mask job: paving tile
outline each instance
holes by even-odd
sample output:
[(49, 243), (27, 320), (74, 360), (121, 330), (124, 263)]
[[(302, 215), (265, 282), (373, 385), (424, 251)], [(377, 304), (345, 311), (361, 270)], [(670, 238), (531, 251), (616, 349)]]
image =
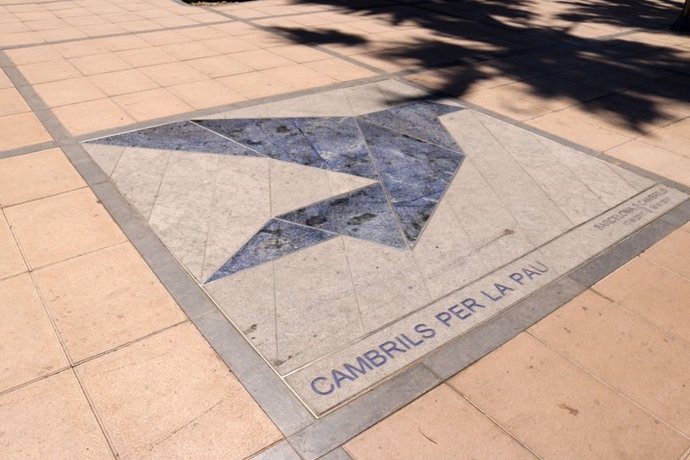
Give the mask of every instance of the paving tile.
[(156, 65), (160, 64), (176, 62), (177, 59), (159, 48), (149, 47), (144, 48), (135, 49), (118, 52), (116, 54), (121, 58), (132, 66), (136, 68)]
[(160, 88), (146, 91), (138, 92), (114, 97), (113, 100), (123, 108), (133, 117), (138, 121), (145, 121), (177, 114), (189, 111), (193, 111), (191, 107), (165, 89)]
[(267, 50), (251, 50), (230, 54), (229, 56), (238, 61), (256, 70), (261, 70), (289, 65), (294, 65), (294, 62), (279, 55), (273, 53)]
[(57, 60), (61, 60), (61, 55), (58, 51), (59, 48), (52, 46), (37, 46), (31, 47), (6, 50), (5, 52), (15, 65), (31, 64)]
[(74, 191), (22, 204), (5, 209), (7, 218), (31, 268), (36, 268), (109, 246), (124, 241), (125, 237), (106, 211), (97, 201), (96, 197), (87, 188)]
[(50, 136), (36, 116), (32, 113), (24, 113), (0, 117), (0, 132), (4, 134), (0, 138), (0, 151), (7, 150), (52, 141), (52, 137)]
[[(111, 100), (107, 99), (100, 99), (59, 107), (53, 110), (54, 114), (70, 133), (77, 135), (123, 126), (134, 123), (134, 120), (123, 110)], [(93, 115), (98, 113), (98, 117)]]
[(271, 52), (284, 57), (298, 63), (302, 63), (327, 59), (331, 57), (330, 55), (306, 45), (300, 44), (293, 45), (289, 45), (271, 48)]
[(109, 96), (113, 96), (147, 90), (157, 88), (158, 85), (138, 70), (130, 69), (128, 70), (118, 71), (109, 73), (91, 76), (90, 80), (104, 93)]
[(297, 64), (264, 70), (263, 72), (270, 77), (274, 78), (290, 86), (295, 89), (304, 89), (336, 83), (336, 80), (303, 65)]
[(8, 88), (12, 88), (14, 87), (12, 83), (5, 73), (4, 71), (0, 70), (0, 88), (4, 89)]
[(0, 349), (3, 355), (0, 377), (0, 391), (4, 391), (16, 386), (64, 368), (69, 364), (29, 274), (23, 274), (0, 281), (0, 312), (4, 320), (0, 323)]
[(537, 455), (543, 458), (641, 458), (678, 458), (688, 446), (688, 440), (610, 388), (602, 384), (587, 373), (527, 334), (522, 334), (451, 379), (449, 383), (486, 414), (511, 433)]
[[(355, 460), (364, 459), (415, 459), (420, 457), (439, 459), (478, 458), (530, 459), (535, 457), (469, 403), (450, 387), (443, 384), (356, 437), (345, 445), (345, 449)], [(462, 442), (458, 442), (457, 433), (462, 432)]]
[(686, 171), (690, 171), (690, 159), (647, 142), (649, 140), (647, 136), (631, 141), (606, 151), (607, 154), (611, 156), (675, 181), (690, 187), (690, 174)]
[(84, 395), (72, 371), (68, 370), (7, 394), (0, 396), (0, 424), (3, 428), (2, 446), (3, 454), (6, 458), (109, 458), (113, 456)]
[[(690, 342), (690, 312), (687, 307), (690, 293), (690, 280), (682, 277), (657, 264), (657, 257), (661, 256), (666, 249), (665, 248), (647, 257), (637, 258), (597, 284), (595, 290), (665, 331), (675, 336)], [(672, 265), (686, 257), (687, 253), (678, 252), (667, 265)]]
[(192, 325), (188, 323), (162, 332), (132, 345), (90, 361), (78, 367), (77, 371), (117, 450), (125, 458), (154, 457), (158, 458), (206, 456), (228, 458), (245, 458), (280, 439), (281, 435)]
[(260, 48), (249, 39), (234, 37), (230, 39), (223, 37), (224, 38), (219, 38), (201, 41), (203, 44), (223, 54), (228, 54), (257, 49)]
[(195, 109), (203, 109), (237, 102), (245, 99), (245, 97), (225, 86), (212, 80), (206, 81), (195, 82), (169, 87), (167, 89), (186, 103)]
[(56, 60), (56, 61), (36, 63), (32, 64), (21, 65), (17, 67), (29, 83), (34, 84), (71, 78), (81, 77), (82, 75), (78, 69), (66, 60)]
[(685, 278), (690, 282), (690, 265), (688, 262), (688, 254), (690, 254), (690, 235), (682, 231), (677, 231), (655, 245), (652, 248), (642, 254), (643, 258), (674, 272)]
[(131, 245), (125, 243), (66, 261), (35, 272), (36, 281), (72, 360), (77, 362), (162, 329), (184, 320), (186, 317)]
[(206, 76), (189, 65), (181, 62), (174, 62), (141, 68), (142, 72), (162, 86), (169, 86), (208, 79)]
[(205, 75), (211, 78), (215, 78), (252, 72), (253, 68), (228, 56), (222, 56), (214, 56), (186, 61), (186, 63)]
[(217, 81), (237, 92), (241, 94), (248, 99), (252, 99), (290, 92), (294, 89), (289, 85), (260, 72), (256, 72), (239, 75), (234, 75), (217, 79)]
[(4, 214), (0, 210), (0, 279), (4, 278), (26, 271), (27, 269), (22, 256), (12, 234)]
[(116, 54), (109, 52), (110, 53), (85, 56), (71, 59), (70, 62), (76, 67), (85, 75), (91, 75), (104, 73), (127, 69), (132, 67), (127, 62), (117, 56)]
[(199, 42), (190, 41), (185, 43), (178, 43), (161, 47), (163, 51), (179, 60), (185, 60), (201, 58), (220, 54), (220, 52), (205, 45)]
[(59, 148), (38, 152), (4, 159), (0, 161), (0, 206), (8, 206), (87, 186)]
[(602, 151), (610, 149), (628, 141), (630, 137), (606, 128), (595, 122), (597, 121), (589, 122), (579, 121), (575, 123), (567, 109), (562, 111), (536, 118), (527, 122), (530, 125), (548, 132), (593, 149)]
[(338, 58), (327, 59), (307, 62), (305, 65), (310, 68), (339, 81), (349, 81), (357, 79), (371, 77), (376, 75), (376, 73), (364, 68)]
[(686, 417), (690, 410), (690, 386), (687, 379), (690, 374), (690, 362), (686, 358), (690, 352), (690, 343), (670, 337), (644, 321), (616, 306), (609, 300), (588, 290), (530, 329), (532, 333), (632, 399), (651, 413), (675, 427), (687, 436), (690, 432), (690, 420)]
[(29, 107), (16, 89), (12, 88), (7, 88), (5, 89), (0, 89), (0, 117), (10, 115), (28, 112), (30, 111)]
[(643, 139), (645, 141), (659, 147), (673, 152), (690, 159), (690, 149), (687, 148), (690, 143), (690, 134), (687, 133), (690, 129), (690, 119), (685, 119), (654, 131)]
[(50, 107), (55, 107), (103, 98), (105, 96), (88, 78), (82, 77), (68, 79), (35, 85), (34, 89), (45, 103)]

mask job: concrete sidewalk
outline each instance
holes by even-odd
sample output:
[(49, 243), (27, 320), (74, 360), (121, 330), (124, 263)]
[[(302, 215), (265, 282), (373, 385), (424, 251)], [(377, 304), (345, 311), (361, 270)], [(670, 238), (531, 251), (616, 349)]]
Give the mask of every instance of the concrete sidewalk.
[[(603, 0), (584, 6), (565, 2), (521, 1), (510, 7), (476, 2), (305, 2), (270, 0), (221, 5), (188, 6), (171, 0), (0, 0), (0, 311), (0, 455), (4, 458), (320, 458), (621, 458), (690, 459), (690, 214), (687, 203), (637, 240), (633, 252), (606, 265), (613, 271), (543, 319), (440, 385), (420, 390), (392, 389), (403, 398), (349, 432), (327, 426), (348, 426), (347, 404), (337, 425), (302, 423), (304, 408), (285, 404), (280, 421), (263, 403), (262, 381), (247, 382), (244, 369), (230, 369), (213, 348), (195, 326), (209, 311), (194, 303), (201, 291), (172, 289), (172, 285), (193, 279), (174, 251), (156, 261), (134, 244), (149, 234), (118, 218), (121, 210), (104, 207), (101, 193), (115, 183), (80, 146), (82, 141), (173, 122), (256, 108), (298, 96), (318, 100), (322, 90), (340, 91), (390, 81), (413, 88), (431, 99), (441, 97), (545, 136), (684, 192), (690, 192), (690, 38), (664, 31), (682, 2), (637, 2), (624, 6)], [(189, 320), (189, 308), (199, 307), (199, 315)]]

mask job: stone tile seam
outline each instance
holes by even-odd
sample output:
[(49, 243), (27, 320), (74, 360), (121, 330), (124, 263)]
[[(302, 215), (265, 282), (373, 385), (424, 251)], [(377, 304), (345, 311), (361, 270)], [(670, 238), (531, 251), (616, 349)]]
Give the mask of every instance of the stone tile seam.
[[(512, 149), (509, 147), (496, 136), (495, 132), (491, 129), (481, 120), (475, 117), (476, 121), (479, 123), (501, 148), (502, 150), (506, 152), (507, 156), (513, 160), (518, 168), (536, 185), (543, 197), (545, 197), (557, 211), (560, 216), (571, 225), (577, 224), (571, 220), (562, 208), (554, 200), (553, 196), (545, 187), (543, 183), (535, 178), (532, 172), (529, 171), (523, 162), (519, 161)], [(479, 173), (488, 184), (488, 180), (480, 170)], [(516, 221), (519, 221), (511, 212), (511, 214)]]

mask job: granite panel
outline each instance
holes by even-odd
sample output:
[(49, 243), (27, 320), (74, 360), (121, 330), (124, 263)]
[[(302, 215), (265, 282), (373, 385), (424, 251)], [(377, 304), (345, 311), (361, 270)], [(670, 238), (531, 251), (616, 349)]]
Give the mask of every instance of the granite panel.
[(453, 150), (458, 150), (457, 144), (438, 120), (440, 116), (461, 110), (463, 108), (424, 101), (418, 101), (389, 109), (360, 116), (358, 120), (376, 124), (407, 136), (422, 140)]
[(247, 119), (203, 120), (196, 121), (201, 125), (271, 158), (365, 177), (374, 178), (376, 175), (369, 159), (364, 141), (353, 119), (341, 117), (326, 117), (322, 118), (281, 118)]
[(452, 151), (361, 120), (359, 124), (364, 135), (371, 154), (378, 169), (383, 184), (391, 198), (393, 208), (399, 217), (406, 237), (410, 242), (416, 241), (438, 202), (453, 178), (463, 159), (463, 155), (457, 151)]

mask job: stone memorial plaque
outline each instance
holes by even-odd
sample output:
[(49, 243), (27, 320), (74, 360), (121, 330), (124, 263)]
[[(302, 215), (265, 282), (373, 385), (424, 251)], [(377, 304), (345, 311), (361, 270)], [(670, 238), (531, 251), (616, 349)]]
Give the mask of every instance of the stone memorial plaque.
[(84, 146), (123, 195), (240, 332), (313, 413), (320, 415), (364, 392), (444, 344), (488, 320), (591, 259), (686, 200), (683, 193), (539, 135), (449, 101), (427, 101), (402, 83), (386, 81), (241, 108), (213, 116), (146, 128), (86, 142)]

